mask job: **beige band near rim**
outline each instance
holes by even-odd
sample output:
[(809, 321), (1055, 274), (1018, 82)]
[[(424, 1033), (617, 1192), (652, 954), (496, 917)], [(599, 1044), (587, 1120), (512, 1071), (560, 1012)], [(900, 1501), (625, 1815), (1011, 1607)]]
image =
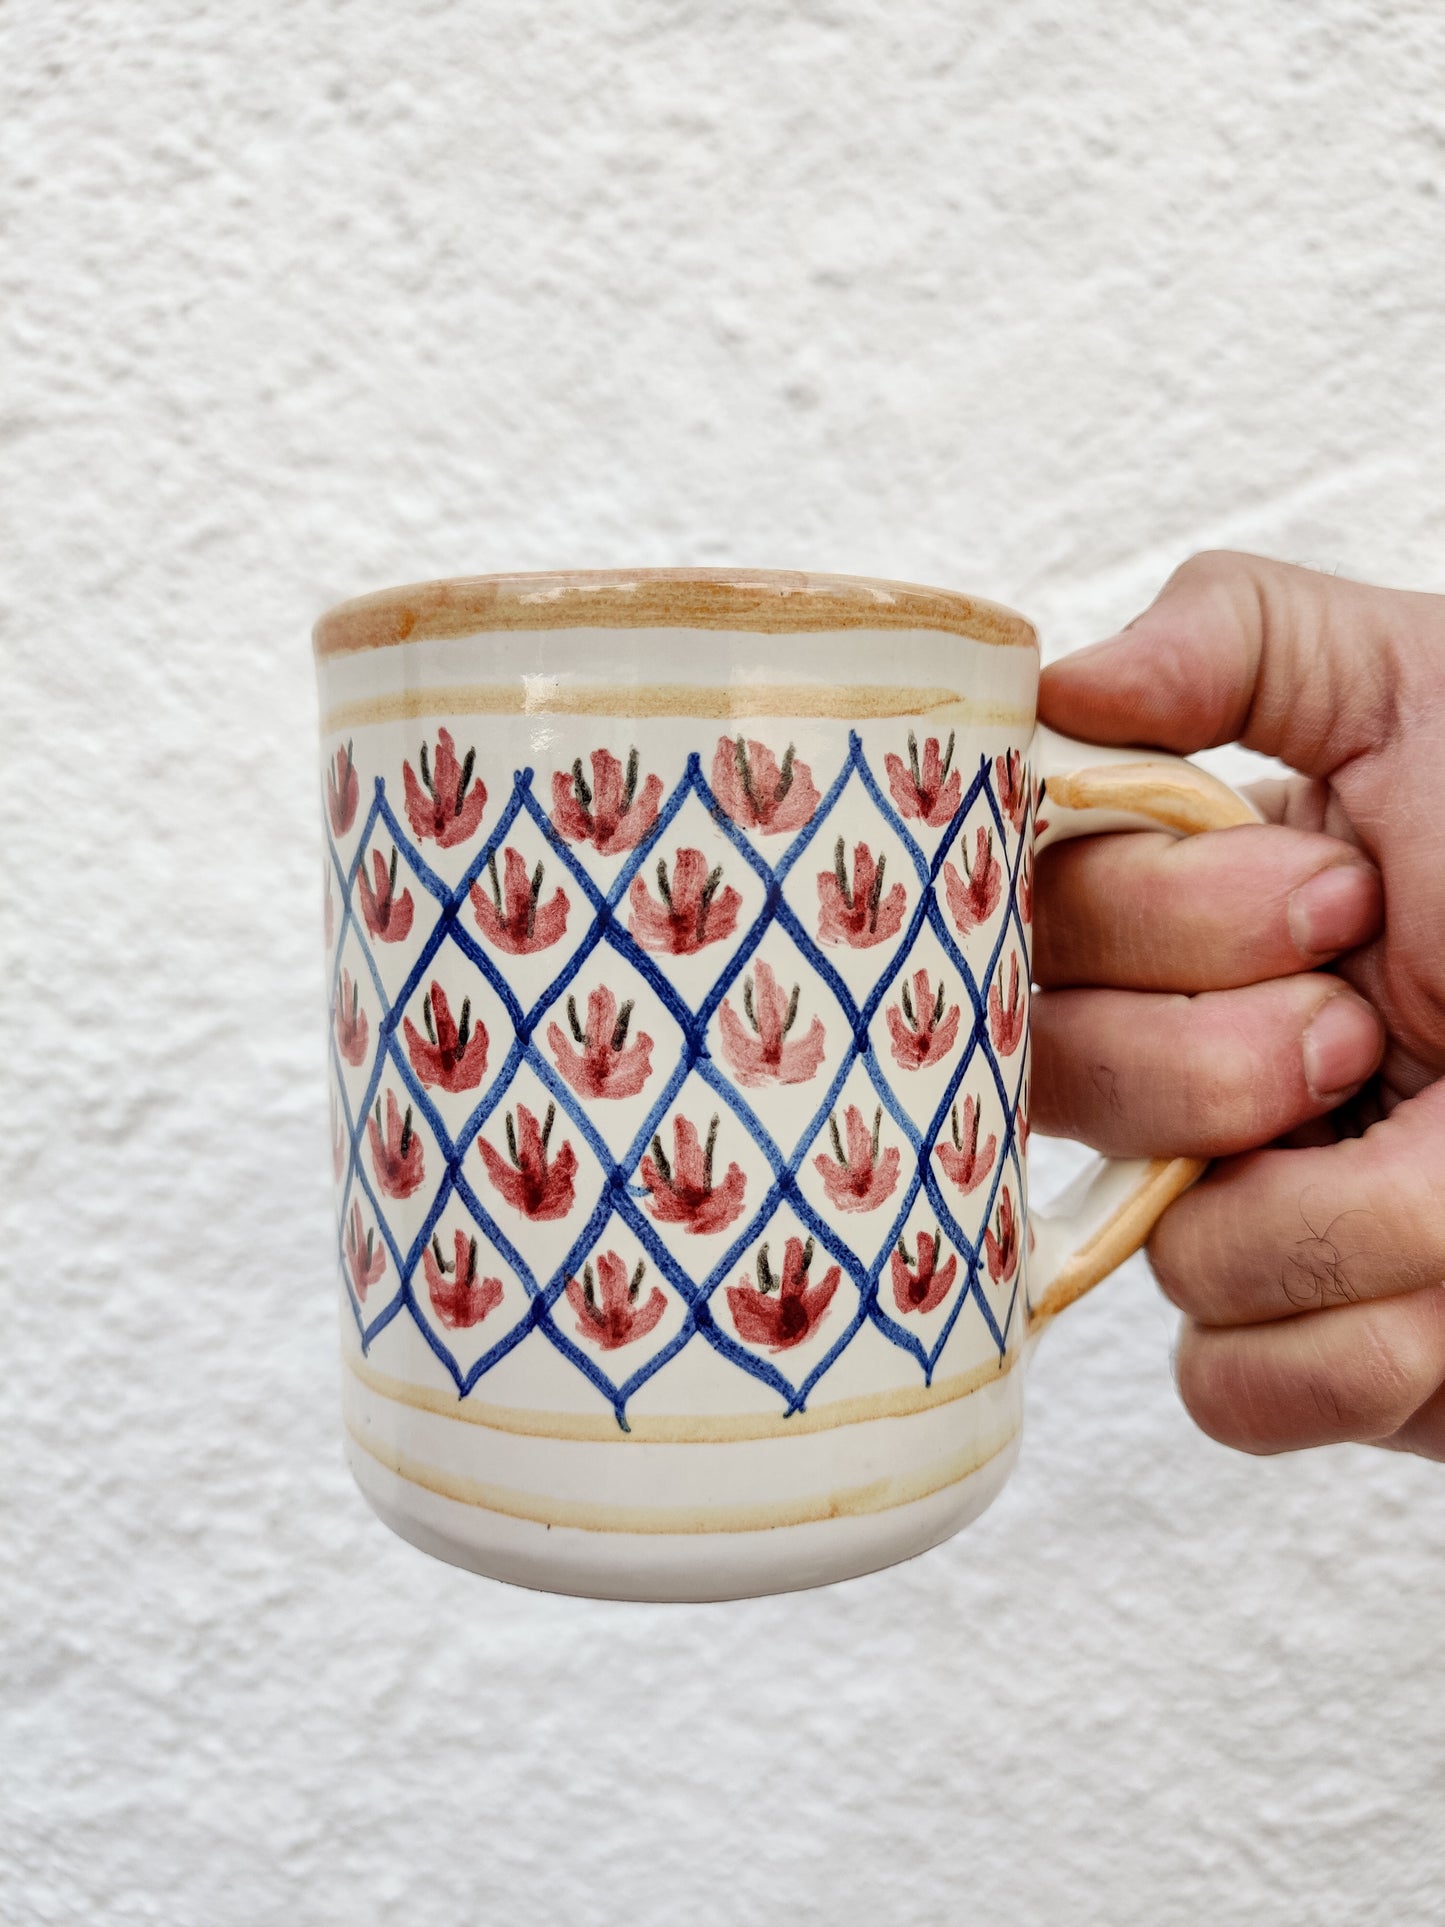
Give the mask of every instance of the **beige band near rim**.
[(417, 641), (493, 632), (597, 627), (610, 629), (679, 628), (776, 633), (846, 630), (935, 630), (994, 645), (1038, 649), (1037, 631), (1023, 616), (994, 602), (959, 592), (871, 578), (797, 572), (708, 569), (646, 569), (486, 575), (405, 585), (344, 602), (322, 615), (312, 630), (317, 659)]

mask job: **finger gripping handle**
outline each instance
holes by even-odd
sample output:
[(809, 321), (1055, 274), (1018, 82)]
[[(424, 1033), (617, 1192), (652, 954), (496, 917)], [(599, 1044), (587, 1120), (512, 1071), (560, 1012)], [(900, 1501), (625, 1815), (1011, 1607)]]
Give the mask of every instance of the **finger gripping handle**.
[[(1183, 836), (1260, 821), (1259, 812), (1236, 790), (1184, 759), (1156, 751), (1129, 751), (1078, 743), (1040, 725), (1032, 747), (1033, 768), (1044, 781), (1035, 851), (1075, 836), (1130, 829), (1162, 829)], [(1031, 1328), (1037, 1330), (1143, 1246), (1162, 1212), (1205, 1171), (1204, 1160), (1184, 1159), (1097, 1159), (1048, 1207), (1031, 1212), (1034, 1240), (1030, 1261)]]

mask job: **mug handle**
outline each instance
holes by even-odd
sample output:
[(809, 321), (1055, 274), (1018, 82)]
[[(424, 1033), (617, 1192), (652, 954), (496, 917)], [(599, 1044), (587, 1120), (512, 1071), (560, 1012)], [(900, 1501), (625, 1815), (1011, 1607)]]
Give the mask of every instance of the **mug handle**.
[[(1036, 781), (1041, 778), (1034, 849), (1036, 854), (1056, 842), (1083, 835), (1131, 829), (1163, 829), (1181, 837), (1261, 821), (1260, 811), (1234, 789), (1186, 760), (1161, 751), (1129, 751), (1080, 743), (1039, 725), (1030, 752)], [(1124, 1159), (1097, 1157), (1046, 1209), (1031, 1209), (1030, 1328), (1034, 1332), (1098, 1283), (1144, 1245), (1158, 1218), (1205, 1171), (1207, 1161), (1193, 1158)]]

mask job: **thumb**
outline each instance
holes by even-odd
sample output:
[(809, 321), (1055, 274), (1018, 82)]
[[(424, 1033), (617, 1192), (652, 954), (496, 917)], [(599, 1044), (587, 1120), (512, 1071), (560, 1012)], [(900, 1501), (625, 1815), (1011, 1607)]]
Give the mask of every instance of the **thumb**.
[(1250, 555), (1211, 551), (1193, 558), (1176, 571), (1153, 604), (1118, 636), (1070, 655), (1043, 672), (1039, 696), (1040, 720), (1068, 734), (1102, 743), (1135, 744), (1186, 752), (1236, 740), (1308, 775), (1325, 778), (1346, 761), (1384, 741), (1404, 692), (1395, 685), (1395, 655), (1404, 630), (1422, 625), (1436, 597), (1389, 591)]

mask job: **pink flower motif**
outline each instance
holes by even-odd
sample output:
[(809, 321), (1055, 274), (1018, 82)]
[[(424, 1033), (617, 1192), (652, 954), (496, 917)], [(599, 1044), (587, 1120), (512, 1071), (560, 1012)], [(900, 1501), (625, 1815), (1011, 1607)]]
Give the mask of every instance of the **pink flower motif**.
[(642, 1156), (639, 1174), (651, 1195), (648, 1204), (649, 1213), (659, 1222), (680, 1224), (693, 1235), (716, 1234), (742, 1213), (746, 1178), (740, 1166), (732, 1161), (721, 1183), (714, 1184), (714, 1153), (720, 1118), (713, 1116), (705, 1145), (701, 1144), (694, 1123), (679, 1114), (673, 1118), (674, 1154), (670, 1164), (657, 1134), (653, 1136), (651, 1154)]
[(1009, 1188), (1005, 1184), (996, 1213), (997, 1236), (992, 1228), (986, 1229), (984, 1240), (987, 1265), (991, 1279), (996, 1284), (1005, 1283), (1012, 1279), (1017, 1266), (1019, 1251), (1019, 1229)]
[(481, 820), (488, 794), (481, 777), (471, 781), (477, 752), (470, 747), (463, 763), (459, 764), (450, 732), (444, 727), (439, 730), (433, 768), (429, 765), (427, 745), (423, 743), (418, 754), (422, 780), (418, 781), (409, 762), (404, 762), (403, 774), (407, 814), (416, 836), (435, 840), (442, 847), (451, 847), (470, 838)]
[(366, 1014), (360, 1011), (358, 988), (344, 968), (341, 973), (339, 998), (333, 1008), (337, 1044), (343, 1058), (354, 1067), (360, 1065), (365, 1055), (368, 1037), (368, 1020)]
[(978, 1186), (991, 1170), (997, 1150), (997, 1137), (991, 1133), (980, 1153), (979, 1145), (980, 1109), (972, 1096), (965, 1098), (963, 1124), (961, 1132), (957, 1103), (952, 1107), (951, 1126), (952, 1144), (940, 1137), (935, 1147), (937, 1157), (946, 1174), (963, 1195), (967, 1195)]
[(1022, 1038), (1026, 1012), (1026, 1001), (1021, 992), (1018, 953), (1011, 950), (1010, 958), (1008, 1007), (1004, 1006), (997, 977), (990, 989), (989, 1008), (990, 1029), (996, 1051), (1002, 1056), (1009, 1056), (1016, 1050)]
[(477, 1240), (459, 1229), (454, 1232), (454, 1259), (449, 1265), (444, 1258), (439, 1238), (434, 1235), (429, 1246), (423, 1248), (422, 1259), (431, 1305), (441, 1323), (450, 1329), (465, 1329), (479, 1324), (501, 1302), (504, 1292), (502, 1279), (494, 1277), (477, 1281)]
[(591, 751), (592, 785), (584, 777), (580, 756), (574, 761), (570, 776), (560, 771), (552, 773), (553, 823), (560, 835), (572, 842), (591, 842), (600, 855), (614, 855), (634, 849), (655, 823), (662, 794), (662, 779), (653, 773), (646, 778), (640, 797), (637, 793), (639, 761), (635, 746), (630, 752), (625, 777), (620, 760), (605, 748)]
[(961, 771), (950, 771), (955, 745), (955, 732), (950, 733), (946, 751), (941, 758), (938, 739), (932, 736), (925, 742), (921, 773), (916, 736), (911, 730), (908, 735), (909, 764), (906, 769), (901, 758), (891, 752), (885, 756), (885, 763), (891, 792), (902, 816), (911, 819), (920, 819), (928, 828), (941, 827), (949, 822), (958, 809), (961, 798)]
[(967, 883), (961, 878), (951, 862), (943, 863), (943, 877), (948, 904), (959, 934), (966, 935), (987, 920), (1000, 902), (1003, 876), (1002, 868), (993, 852), (992, 832), (981, 827), (976, 830), (975, 856), (973, 867), (969, 866), (965, 837), (961, 834), (958, 847)]
[(911, 997), (907, 981), (901, 987), (901, 1007), (891, 1004), (886, 1012), (893, 1056), (902, 1069), (915, 1070), (931, 1066), (953, 1047), (958, 1033), (961, 1011), (956, 1003), (945, 1013), (945, 985), (941, 975), (935, 994), (926, 969), (913, 973)]
[(533, 1222), (557, 1220), (567, 1215), (574, 1201), (574, 1181), (578, 1161), (570, 1141), (564, 1140), (555, 1158), (548, 1160), (548, 1145), (556, 1113), (556, 1104), (549, 1103), (544, 1122), (539, 1131), (537, 1119), (526, 1106), (518, 1105), (516, 1126), (511, 1111), (506, 1112), (505, 1127), (510, 1164), (484, 1139), (478, 1138), (478, 1149), (494, 1187), (511, 1207)]
[(345, 750), (337, 749), (334, 768), (329, 768), (327, 775), (327, 807), (333, 833), (339, 836), (349, 830), (355, 818), (359, 799), (359, 783), (353, 760), (353, 743), (348, 741)]
[(485, 1026), (479, 1021), (472, 1029), (470, 998), (464, 998), (459, 1022), (453, 1018), (446, 993), (434, 979), (423, 1003), (425, 1039), (408, 1017), (404, 1019), (403, 1030), (410, 1063), (425, 1088), (439, 1087), (452, 1094), (476, 1088), (486, 1070), (489, 1042)]
[(579, 1333), (608, 1352), (631, 1343), (649, 1333), (660, 1320), (666, 1305), (665, 1293), (655, 1285), (645, 1300), (639, 1298), (646, 1271), (645, 1261), (640, 1259), (629, 1281), (625, 1261), (612, 1250), (598, 1255), (596, 1278), (590, 1260), (584, 1266), (581, 1280), (569, 1276), (565, 1289), (569, 1303), (577, 1316)]
[(363, 1242), (360, 1203), (352, 1201), (344, 1247), (348, 1272), (358, 1300), (364, 1303), (369, 1289), (382, 1275), (386, 1267), (385, 1247), (373, 1228), (367, 1228)]
[(840, 1278), (840, 1266), (833, 1264), (819, 1280), (810, 1284), (807, 1277), (815, 1249), (811, 1236), (805, 1245), (798, 1237), (790, 1237), (786, 1242), (781, 1280), (771, 1270), (766, 1243), (760, 1248), (756, 1263), (756, 1285), (744, 1275), (739, 1284), (727, 1288), (728, 1305), (738, 1334), (746, 1343), (767, 1347), (775, 1353), (800, 1345), (818, 1326), (832, 1301)]
[(603, 985), (589, 993), (585, 1030), (579, 1022), (574, 996), (569, 995), (566, 1007), (569, 1025), (580, 1051), (574, 1049), (555, 1021), (548, 1026), (547, 1039), (561, 1076), (578, 1095), (585, 1098), (626, 1098), (638, 1095), (651, 1073), (652, 1038), (641, 1030), (630, 1045), (627, 1040), (634, 1004), (630, 998), (619, 1011), (615, 995)]
[(677, 849), (670, 883), (664, 860), (658, 859), (656, 873), (660, 904), (650, 896), (640, 875), (633, 880), (629, 892), (631, 933), (645, 949), (678, 955), (692, 954), (733, 934), (742, 898), (731, 885), (720, 889), (723, 867), (719, 864), (708, 871), (705, 857), (699, 849)]
[(1012, 749), (1004, 756), (995, 757), (998, 803), (1009, 818), (1016, 832), (1021, 832), (1028, 805), (1029, 783), (1021, 752)]
[(890, 1257), (891, 1278), (896, 1306), (902, 1314), (930, 1312), (941, 1303), (954, 1282), (958, 1265), (957, 1255), (952, 1255), (940, 1268), (937, 1263), (941, 1245), (936, 1227), (934, 1233), (920, 1232), (918, 1236), (918, 1255), (916, 1264), (908, 1252), (904, 1238), (900, 1236), (896, 1250)]
[(545, 905), (540, 900), (545, 865), (539, 860), (529, 878), (524, 857), (510, 845), (505, 850), (505, 894), (499, 883), (494, 853), (489, 859), (490, 901), (478, 881), (469, 888), (472, 907), (483, 936), (497, 948), (509, 954), (530, 954), (549, 947), (564, 935), (570, 906), (564, 892), (559, 886)]
[(411, 931), (414, 909), (413, 899), (409, 888), (396, 895), (398, 854), (393, 845), (389, 868), (375, 848), (370, 852), (375, 885), (368, 885), (364, 864), (358, 868), (357, 880), (365, 921), (370, 934), (383, 942), (391, 943), (403, 940)]
[(850, 1104), (845, 1112), (846, 1154), (839, 1132), (836, 1113), (830, 1113), (829, 1128), (835, 1157), (820, 1155), (812, 1160), (822, 1179), (831, 1204), (838, 1210), (859, 1213), (872, 1211), (892, 1194), (899, 1180), (900, 1150), (891, 1146), (880, 1153), (882, 1106), (877, 1108), (871, 1134), (859, 1109)]
[(816, 1074), (825, 1052), (825, 1031), (821, 1020), (815, 1016), (805, 1034), (791, 1042), (785, 1041), (797, 1018), (801, 986), (795, 985), (786, 1001), (771, 966), (760, 960), (744, 983), (742, 1003), (750, 1031), (726, 1000), (718, 1012), (723, 1051), (739, 1084), (750, 1087), (772, 1082), (788, 1085), (807, 1082)]
[(329, 1094), (329, 1103), (334, 1177), (339, 1181), (346, 1158), (347, 1148), (346, 1136), (335, 1094), (332, 1090)]
[(807, 764), (795, 760), (794, 744), (789, 743), (781, 767), (765, 744), (739, 735), (736, 739), (719, 738), (711, 769), (711, 787), (723, 811), (741, 827), (773, 834), (800, 829), (810, 821), (821, 800)]
[(389, 1088), (386, 1093), (386, 1124), (384, 1137), (381, 1122), (381, 1099), (377, 1099), (374, 1117), (367, 1119), (367, 1132), (377, 1181), (386, 1195), (399, 1199), (409, 1197), (417, 1190), (424, 1176), (422, 1142), (412, 1129), (412, 1107), (408, 1105), (403, 1119), (394, 1093)]
[(841, 836), (836, 842), (834, 870), (817, 874), (820, 903), (819, 935), (829, 944), (845, 943), (854, 948), (871, 947), (898, 933), (907, 903), (904, 884), (895, 883), (885, 897), (883, 889), (886, 854), (875, 860), (866, 842), (854, 845), (854, 878), (850, 887), (845, 863), (844, 842)]
[(1033, 860), (1031, 851), (1026, 851), (1023, 860), (1018, 883), (1018, 902), (1020, 917), (1025, 924), (1031, 924), (1033, 915)]
[(1020, 1153), (1026, 1151), (1031, 1130), (1031, 1126), (1026, 1107), (1026, 1093), (1021, 1093), (1015, 1112), (1015, 1137)]

